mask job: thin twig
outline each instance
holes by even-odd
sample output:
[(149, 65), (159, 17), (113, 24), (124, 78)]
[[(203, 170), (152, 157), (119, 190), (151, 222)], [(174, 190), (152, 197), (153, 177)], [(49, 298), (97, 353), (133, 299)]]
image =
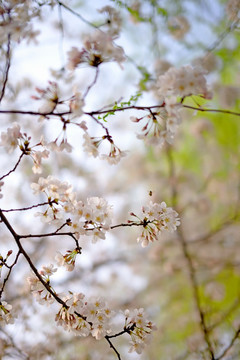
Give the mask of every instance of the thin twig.
[(207, 347), (209, 353), (211, 357), (211, 360), (216, 360), (214, 356), (214, 352), (212, 346), (209, 336), (209, 333), (206, 325), (205, 318), (204, 314), (201, 307), (199, 294), (198, 292), (198, 288), (195, 271), (193, 264), (193, 262), (189, 252), (188, 251), (187, 244), (180, 228), (177, 230), (183, 253), (187, 263), (191, 282), (192, 287), (194, 296), (195, 302), (200, 320), (200, 325)]
[(24, 155), (24, 152), (22, 152), (17, 162), (12, 170), (11, 170), (6, 174), (1, 177), (0, 176), (0, 181), (11, 174), (13, 172), (14, 172), (20, 163)]
[(233, 312), (239, 308), (240, 302), (240, 297), (238, 297), (234, 302), (230, 308), (221, 316), (221, 318), (210, 326), (208, 328), (208, 332), (212, 331), (219, 325), (225, 321)]
[(216, 360), (221, 360), (232, 347), (239, 336), (240, 334), (240, 329), (238, 329), (235, 334), (228, 346), (227, 346), (220, 356), (215, 359)]
[(99, 67), (96, 67), (96, 70), (94, 78), (92, 82), (87, 88), (83, 96), (83, 99), (85, 99), (92, 87), (96, 84), (99, 72)]
[(113, 350), (116, 354), (119, 360), (121, 360), (121, 358), (120, 354), (112, 343), (110, 339), (109, 340), (109, 336), (105, 336), (105, 338), (109, 344), (110, 348), (114, 349)]
[(97, 29), (98, 29), (98, 26), (95, 25), (87, 20), (81, 15), (75, 11), (73, 10), (62, 2), (58, 0), (57, 1), (57, 3), (64, 8), (69, 12), (71, 13), (77, 17), (82, 21), (88, 25)]
[[(180, 241), (181, 246), (184, 257), (186, 261), (190, 278), (191, 285), (193, 292), (194, 299), (200, 322), (200, 326), (207, 348), (209, 354), (211, 358), (211, 360), (215, 360), (213, 347), (212, 346), (209, 335), (205, 320), (205, 317), (201, 306), (199, 293), (198, 291), (198, 287), (195, 270), (194, 268), (193, 261), (190, 254), (188, 250), (188, 245), (183, 234), (182, 230), (180, 225), (177, 230), (177, 234)], [(169, 175), (170, 179), (175, 172), (174, 164), (172, 156), (167, 154), (170, 167)], [(177, 202), (178, 194), (175, 182), (171, 182), (173, 199), (176, 204)]]
[(64, 306), (66, 306), (64, 301), (58, 297), (54, 291), (52, 289), (49, 284), (44, 281), (42, 277), (37, 270), (26, 251), (24, 249), (20, 241), (21, 237), (15, 231), (1, 210), (0, 208), (0, 216), (2, 221), (6, 226), (12, 235), (19, 249), (19, 252), (24, 256), (28, 263), (30, 267), (36, 276), (43, 285), (48, 291), (55, 299), (56, 301)]
[(7, 46), (6, 61), (5, 78), (4, 77), (3, 85), (0, 97), (0, 102), (1, 102), (4, 96), (7, 83), (8, 79), (9, 71), (11, 63), (10, 50), (11, 39), (11, 35), (9, 33), (8, 36), (8, 41)]
[(64, 39), (64, 27), (63, 22), (62, 9), (61, 7), (62, 5), (58, 3), (58, 10), (59, 22), (60, 34), (59, 51), (60, 55), (59, 55), (62, 61), (62, 68), (64, 68), (65, 61), (64, 58), (64, 51), (63, 47)]
[(18, 259), (20, 255), (20, 251), (18, 251), (18, 252), (13, 263), (12, 264), (9, 268), (9, 269), (8, 273), (6, 277), (3, 281), (2, 287), (0, 291), (0, 300), (2, 295), (2, 294), (4, 290), (6, 284), (11, 274), (13, 268), (17, 263)]
[(240, 113), (228, 110), (220, 109), (212, 109), (197, 107), (195, 107), (187, 105), (183, 105), (184, 108), (190, 109), (202, 112), (207, 112), (222, 113), (231, 115), (240, 116)]
[(24, 211), (31, 210), (31, 209), (46, 205), (51, 205), (51, 204), (56, 202), (54, 201), (50, 202), (48, 201), (46, 202), (45, 202), (34, 205), (28, 207), (8, 209), (2, 209), (2, 212), (11, 212)]
[(239, 19), (236, 20), (236, 21), (232, 23), (219, 35), (217, 40), (210, 46), (208, 47), (207, 51), (207, 55), (204, 57), (207, 57), (209, 53), (213, 51), (215, 48), (219, 46), (221, 42), (225, 39), (226, 36), (236, 29), (236, 28), (239, 23)]

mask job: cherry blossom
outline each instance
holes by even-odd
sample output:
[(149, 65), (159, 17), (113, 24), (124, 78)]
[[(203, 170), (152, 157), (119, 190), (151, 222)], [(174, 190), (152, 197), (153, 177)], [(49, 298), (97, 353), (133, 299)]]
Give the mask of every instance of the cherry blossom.
[[(180, 220), (177, 212), (170, 207), (167, 207), (165, 202), (159, 203), (161, 204), (150, 202), (149, 205), (142, 208), (142, 215), (144, 216), (143, 220), (139, 220), (143, 225), (143, 230), (141, 234), (138, 238), (137, 241), (141, 243), (142, 247), (145, 247), (151, 242), (159, 240), (162, 232), (167, 231), (171, 232), (175, 231), (180, 224)], [(131, 215), (137, 217), (134, 213)]]
[(12, 324), (14, 323), (14, 319), (12, 309), (12, 305), (9, 304), (5, 301), (1, 301), (0, 299), (0, 324), (3, 325), (4, 323), (7, 324)]
[(12, 127), (7, 129), (7, 132), (2, 132), (1, 135), (1, 141), (0, 145), (5, 147), (5, 148), (8, 153), (12, 153), (16, 147), (17, 148), (19, 145), (19, 140), (24, 138), (20, 130), (20, 125), (16, 123), (14, 123)]

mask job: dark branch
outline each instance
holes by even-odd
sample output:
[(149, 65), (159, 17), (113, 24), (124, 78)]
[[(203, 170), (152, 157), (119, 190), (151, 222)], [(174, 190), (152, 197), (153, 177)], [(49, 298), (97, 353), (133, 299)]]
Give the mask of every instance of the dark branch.
[(22, 152), (17, 162), (12, 170), (11, 170), (6, 174), (1, 177), (0, 176), (0, 180), (2, 180), (6, 177), (8, 176), (13, 172), (14, 172), (20, 163), (24, 155), (24, 152)]
[(8, 79), (9, 71), (11, 63), (10, 50), (11, 39), (11, 35), (9, 33), (8, 36), (7, 50), (6, 57), (6, 64), (5, 75), (3, 83), (3, 85), (0, 97), (0, 102), (1, 102), (4, 96), (7, 83)]

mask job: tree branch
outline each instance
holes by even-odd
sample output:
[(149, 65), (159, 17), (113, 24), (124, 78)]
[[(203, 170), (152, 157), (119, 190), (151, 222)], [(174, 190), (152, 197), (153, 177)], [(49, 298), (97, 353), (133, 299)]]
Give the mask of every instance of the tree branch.
[(232, 347), (239, 336), (240, 334), (240, 329), (238, 329), (235, 334), (228, 346), (227, 346), (220, 356), (219, 356), (214, 360), (221, 360)]
[(0, 104), (4, 96), (7, 83), (8, 79), (9, 71), (11, 63), (10, 52), (11, 36), (9, 33), (8, 36), (7, 50), (6, 57), (6, 62), (5, 77), (3, 81), (3, 85), (0, 97)]
[(4, 178), (8, 176), (13, 172), (14, 172), (20, 163), (24, 155), (24, 152), (22, 152), (17, 162), (12, 170), (11, 170), (6, 174), (1, 177), (0, 176), (0, 181), (4, 179)]

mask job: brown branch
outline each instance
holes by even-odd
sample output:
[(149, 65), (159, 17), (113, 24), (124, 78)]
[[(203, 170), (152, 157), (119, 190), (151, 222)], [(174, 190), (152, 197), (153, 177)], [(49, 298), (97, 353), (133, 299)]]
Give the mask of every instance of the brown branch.
[(0, 176), (0, 180), (1, 180), (8, 176), (13, 172), (14, 172), (20, 163), (24, 155), (24, 152), (22, 152), (17, 162), (12, 170), (11, 170), (6, 174), (1, 177)]
[(219, 360), (223, 358), (226, 354), (232, 347), (239, 336), (240, 334), (240, 329), (238, 329), (235, 334), (230, 343), (229, 344), (222, 353), (223, 354), (221, 354), (214, 360)]
[(73, 14), (73, 15), (77, 17), (82, 21), (88, 25), (97, 29), (98, 29), (98, 26), (95, 25), (87, 20), (81, 15), (75, 11), (73, 10), (62, 2), (58, 0), (57, 1), (57, 3), (64, 8), (69, 12)]
[(198, 286), (195, 271), (190, 253), (189, 253), (186, 241), (180, 228), (178, 228), (177, 232), (185, 259), (187, 263), (193, 292), (195, 302), (198, 313), (200, 320), (200, 325), (208, 351), (211, 357), (211, 360), (215, 360), (213, 348), (209, 337), (209, 333), (206, 325), (204, 313), (201, 307), (199, 294), (198, 291)]
[(58, 113), (54, 112), (42, 113), (37, 111), (25, 110), (27, 111), (22, 110), (18, 110), (12, 109), (14, 110), (0, 110), (0, 113), (5, 114), (17, 114), (24, 115), (41, 116), (46, 116), (46, 117), (51, 115), (54, 116), (62, 117), (62, 116), (71, 114), (71, 111), (67, 111)]
[(24, 256), (28, 263), (30, 267), (36, 276), (43, 285), (53, 297), (57, 302), (64, 306), (66, 306), (65, 302), (57, 296), (57, 295), (52, 289), (49, 284), (44, 281), (42, 277), (39, 273), (34, 265), (31, 260), (29, 256), (22, 246), (21, 241), (20, 243), (21, 236), (18, 235), (12, 227), (3, 213), (1, 209), (0, 210), (0, 216), (3, 223), (5, 224), (9, 231), (12, 235), (19, 249), (19, 252)]
[(1, 297), (7, 282), (11, 274), (13, 268), (17, 263), (20, 253), (20, 252), (19, 250), (14, 261), (10, 267), (9, 266), (9, 270), (8, 273), (6, 277), (3, 281), (2, 287), (0, 291), (0, 300), (1, 298)]
[(188, 245), (194, 245), (200, 243), (205, 242), (212, 238), (215, 235), (219, 233), (225, 229), (226, 228), (234, 224), (235, 220), (237, 220), (237, 215), (234, 215), (233, 217), (225, 221), (222, 221), (219, 226), (215, 229), (209, 232), (194, 239), (188, 241)]
[(177, 196), (176, 179), (175, 168), (173, 159), (172, 148), (169, 144), (166, 148), (166, 154), (168, 159), (169, 167), (169, 177), (171, 192), (171, 206), (174, 207), (176, 206), (177, 202)]
[[(163, 103), (158, 105), (144, 106), (139, 106), (133, 105), (125, 107), (120, 107), (115, 109), (113, 108), (108, 109), (104, 110), (101, 109), (92, 111), (93, 112), (83, 112), (83, 114), (91, 116), (94, 115), (98, 115), (102, 114), (119, 112), (127, 110), (137, 110), (148, 111), (151, 109), (163, 108), (165, 105), (165, 103)], [(35, 111), (26, 110), (26, 111), (22, 110), (18, 110), (12, 109), (14, 110), (0, 110), (0, 113), (7, 114), (20, 114), (24, 115), (43, 116), (56, 116), (61, 117), (65, 115), (68, 115), (72, 113), (71, 111), (59, 112), (60, 113), (53, 112), (43, 113)], [(202, 112), (210, 112), (227, 114), (231, 115), (240, 116), (240, 113), (228, 110), (222, 109), (212, 109), (197, 107), (192, 106), (183, 104), (182, 107), (184, 108)]]
[(4, 96), (7, 83), (8, 79), (9, 71), (11, 63), (10, 50), (11, 39), (11, 35), (9, 33), (8, 36), (8, 41), (7, 46), (6, 61), (5, 78), (4, 77), (3, 85), (0, 97), (0, 102), (1, 102)]
[[(218, 38), (212, 45), (207, 48), (207, 53), (206, 57), (211, 52), (217, 47), (219, 46), (221, 42), (225, 39), (226, 36), (236, 29), (238, 24), (239, 24), (239, 19), (237, 19), (237, 20), (230, 24), (218, 37)], [(236, 15), (237, 17), (237, 13), (236, 11)]]
[[(201, 307), (200, 298), (198, 290), (198, 286), (194, 267), (192, 258), (188, 250), (188, 245), (186, 241), (180, 226), (177, 229), (177, 234), (180, 241), (181, 246), (184, 257), (187, 264), (191, 285), (193, 291), (193, 295), (200, 322), (200, 326), (205, 342), (207, 346), (207, 350), (211, 358), (211, 360), (215, 360), (213, 348), (210, 339), (207, 327), (206, 325), (204, 313)], [(172, 153), (167, 152), (167, 156), (169, 164), (169, 176), (170, 180), (171, 180), (175, 171), (175, 165), (173, 160)], [(175, 182), (170, 182), (172, 189), (172, 200), (176, 205), (177, 203), (178, 194)]]
[(92, 82), (87, 88), (84, 94), (83, 95), (83, 99), (85, 99), (92, 87), (96, 84), (99, 73), (99, 67), (96, 67), (96, 70), (94, 78)]
[(238, 297), (234, 302), (230, 308), (222, 315), (220, 319), (210, 326), (208, 328), (208, 332), (212, 331), (219, 325), (227, 319), (233, 312), (239, 308), (240, 302), (240, 297)]
[(20, 208), (10, 209), (2, 209), (2, 212), (11, 212), (24, 211), (31, 210), (31, 209), (46, 205), (50, 205), (57, 202), (53, 201), (48, 201), (46, 202), (45, 202), (34, 205), (27, 207)]
[(112, 343), (109, 337), (110, 336), (105, 336), (105, 338), (109, 344), (110, 348), (114, 349), (113, 350), (116, 354), (118, 359), (121, 360), (121, 358), (120, 354)]
[(202, 112), (209, 112), (220, 113), (227, 114), (231, 115), (240, 116), (240, 113), (228, 110), (220, 109), (212, 109), (197, 107), (195, 107), (187, 105), (183, 105), (184, 108), (190, 109)]

